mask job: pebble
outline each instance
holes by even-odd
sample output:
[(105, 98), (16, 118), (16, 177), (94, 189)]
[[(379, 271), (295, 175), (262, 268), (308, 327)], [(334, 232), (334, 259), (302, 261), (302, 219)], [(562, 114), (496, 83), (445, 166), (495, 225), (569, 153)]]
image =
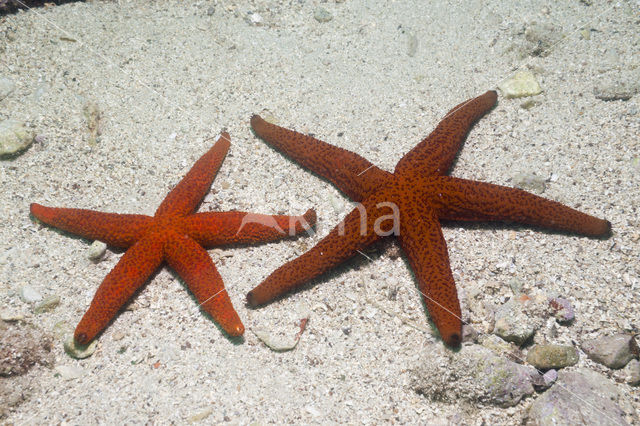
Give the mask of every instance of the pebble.
[(640, 356), (640, 350), (633, 336), (626, 334), (617, 334), (610, 336), (606, 336), (586, 341), (581, 345), (582, 349), (591, 360), (613, 369), (618, 369), (623, 367), (631, 360)]
[(526, 361), (538, 369), (546, 370), (549, 369), (558, 369), (577, 364), (579, 357), (578, 353), (575, 347), (568, 345), (543, 344), (532, 347), (527, 354)]
[(12, 155), (24, 150), (32, 144), (34, 139), (34, 134), (25, 127), (23, 123), (18, 120), (8, 119), (0, 122), (0, 156), (8, 155)]
[(21, 286), (19, 290), (19, 296), (22, 301), (26, 303), (33, 303), (41, 301), (43, 297), (35, 288), (28, 284), (24, 284), (26, 285)]
[(540, 319), (524, 310), (524, 304), (529, 304), (533, 302), (525, 302), (523, 303), (513, 298), (497, 309), (495, 316), (495, 323), (493, 333), (506, 341), (515, 343), (520, 346), (532, 337), (541, 324)]
[(550, 386), (556, 381), (558, 377), (558, 373), (556, 369), (551, 369), (544, 373), (542, 377), (544, 383), (546, 387)]
[(324, 23), (331, 21), (333, 18), (333, 16), (329, 11), (322, 7), (319, 7), (315, 9), (314, 14), (314, 19), (319, 22)]
[(640, 360), (634, 359), (627, 364), (625, 368), (621, 370), (622, 380), (632, 386), (640, 386)]
[(73, 358), (78, 359), (82, 359), (86, 358), (90, 356), (96, 351), (98, 339), (94, 339), (90, 344), (84, 346), (76, 345), (74, 338), (71, 335), (64, 343), (64, 348), (66, 353)]
[(509, 357), (509, 358), (522, 359), (523, 357), (522, 353), (519, 347), (498, 337), (498, 336), (489, 334), (480, 336), (479, 341), (482, 346), (489, 349), (498, 355)]
[(286, 336), (274, 335), (269, 331), (261, 329), (252, 329), (253, 334), (273, 351), (278, 352), (284, 352), (292, 350), (296, 347), (299, 341), (299, 335), (290, 335)]
[(60, 303), (60, 297), (57, 295), (52, 295), (46, 297), (34, 307), (34, 313), (39, 314), (51, 311), (57, 307)]
[(80, 378), (85, 372), (81, 367), (70, 365), (59, 365), (55, 367), (55, 371), (65, 380), (74, 380)]
[(534, 56), (539, 56), (544, 57), (550, 54), (555, 45), (557, 45), (563, 37), (562, 28), (558, 26), (548, 23), (541, 23), (533, 22), (528, 25), (524, 32), (525, 40), (524, 53)]
[(555, 297), (548, 299), (549, 305), (553, 312), (554, 316), (559, 323), (564, 324), (569, 323), (573, 320), (575, 316), (573, 307), (570, 302), (570, 301), (564, 298)]
[(196, 423), (200, 422), (208, 417), (214, 412), (213, 408), (208, 408), (204, 410), (189, 417), (188, 419), (189, 423)]
[(615, 384), (605, 377), (595, 372), (585, 369), (579, 369), (574, 371), (561, 371), (555, 384), (532, 403), (527, 414), (527, 418), (524, 424), (547, 425), (561, 425), (588, 424), (604, 426), (622, 425), (629, 424), (628, 420), (635, 424), (639, 416), (635, 413), (629, 397), (619, 390)]
[(499, 88), (507, 99), (532, 96), (540, 94), (542, 90), (534, 75), (529, 71), (518, 71), (512, 76), (498, 85)]
[(246, 19), (247, 22), (252, 25), (259, 26), (263, 24), (263, 17), (258, 13), (253, 12), (255, 13), (249, 13)]
[(91, 245), (88, 250), (87, 257), (91, 260), (95, 262), (100, 260), (104, 255), (106, 251), (107, 245), (103, 242), (96, 240)]
[(539, 377), (534, 378), (533, 384), (537, 391), (544, 390), (548, 388), (557, 380), (558, 374), (557, 370), (553, 369), (550, 369), (542, 375), (538, 376)]
[(9, 78), (5, 77), (1, 77), (3, 78), (0, 78), (0, 101), (2, 100), (11, 94), (15, 89), (15, 85), (14, 81)]
[(415, 391), (435, 401), (441, 401), (458, 405), (462, 402), (487, 404), (503, 407), (516, 406), (521, 399), (534, 393), (533, 380), (538, 374), (533, 368), (518, 364), (496, 354), (484, 347), (475, 345), (463, 346), (458, 352), (454, 352), (437, 343), (426, 347), (419, 357), (420, 363), (412, 373), (411, 386)]
[(546, 188), (546, 184), (545, 179), (536, 175), (532, 173), (520, 173), (513, 177), (514, 184), (517, 188), (532, 191), (540, 194), (544, 192)]
[(632, 79), (628, 80), (617, 80), (611, 81), (607, 80), (599, 82), (596, 86), (594, 86), (593, 92), (596, 98), (606, 101), (624, 100), (628, 100), (640, 92), (640, 82)]
[(0, 320), (4, 321), (5, 322), (15, 322), (20, 321), (24, 319), (24, 315), (23, 314), (8, 310), (3, 310), (1, 311), (0, 312)]
[(478, 332), (472, 325), (468, 324), (463, 324), (462, 329), (462, 342), (477, 342), (478, 340), (479, 333)]

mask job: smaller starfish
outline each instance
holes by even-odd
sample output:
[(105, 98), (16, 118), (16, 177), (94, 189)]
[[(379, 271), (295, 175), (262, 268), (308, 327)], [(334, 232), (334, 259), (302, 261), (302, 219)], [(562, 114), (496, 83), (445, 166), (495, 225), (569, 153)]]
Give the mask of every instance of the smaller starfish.
[(278, 268), (247, 295), (248, 305), (255, 306), (267, 303), (331, 269), (382, 237), (396, 235), (415, 275), (427, 309), (444, 342), (450, 346), (459, 346), (462, 336), (461, 312), (446, 246), (441, 229), (441, 221), (509, 221), (595, 237), (607, 237), (612, 228), (608, 221), (591, 216), (556, 202), (517, 189), (446, 176), (472, 124), (492, 108), (497, 100), (496, 91), (490, 91), (453, 108), (430, 135), (405, 155), (397, 164), (393, 173), (382, 170), (359, 155), (305, 135), (269, 123), (257, 116), (251, 117), (251, 125), (257, 135), (272, 146), (303, 166), (331, 182), (358, 204), (337, 227), (308, 252)]
[(228, 133), (222, 133), (220, 138), (209, 151), (200, 158), (187, 174), (165, 198), (152, 217), (146, 215), (106, 213), (91, 210), (47, 207), (34, 203), (30, 207), (31, 214), (44, 223), (91, 240), (100, 240), (111, 246), (128, 249), (99, 287), (89, 308), (75, 330), (74, 339), (78, 344), (86, 345), (107, 326), (121, 308), (146, 281), (164, 260), (181, 276), (202, 307), (222, 328), (230, 337), (244, 334), (244, 326), (232, 305), (220, 275), (204, 248), (235, 243), (253, 243), (271, 241), (302, 232), (315, 224), (316, 214), (312, 208), (302, 216), (274, 216), (232, 211), (193, 213), (210, 187), (230, 146), (230, 139)]

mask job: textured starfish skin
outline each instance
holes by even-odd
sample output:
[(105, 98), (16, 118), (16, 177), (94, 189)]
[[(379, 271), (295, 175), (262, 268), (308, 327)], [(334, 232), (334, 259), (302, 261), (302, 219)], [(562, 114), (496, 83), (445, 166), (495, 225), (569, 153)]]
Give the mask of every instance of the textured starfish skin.
[(75, 330), (74, 339), (79, 344), (87, 344), (104, 329), (122, 307), (164, 261), (180, 275), (205, 311), (231, 336), (243, 335), (244, 327), (232, 305), (220, 275), (204, 248), (223, 244), (264, 242), (272, 241), (301, 232), (316, 222), (315, 210), (310, 209), (302, 216), (274, 216), (240, 212), (213, 212), (193, 213), (210, 187), (230, 146), (229, 134), (224, 133), (209, 151), (200, 158), (186, 175), (161, 203), (153, 217), (142, 215), (107, 213), (83, 209), (53, 208), (33, 203), (30, 207), (31, 214), (44, 223), (91, 240), (100, 240), (113, 247), (128, 249), (99, 287), (90, 306)]
[(604, 237), (610, 234), (611, 226), (609, 222), (580, 212), (556, 202), (516, 189), (446, 176), (471, 126), (495, 105), (498, 98), (494, 90), (452, 108), (430, 135), (405, 155), (398, 163), (393, 174), (382, 170), (356, 154), (310, 137), (269, 123), (257, 116), (252, 117), (251, 124), (256, 134), (272, 146), (311, 171), (331, 182), (353, 200), (362, 203), (312, 249), (277, 269), (247, 295), (248, 305), (255, 306), (269, 302), (329, 270), (380, 238), (392, 234), (396, 235), (414, 273), (427, 308), (444, 342), (452, 347), (461, 343), (461, 312), (447, 251), (440, 224), (440, 220), (486, 221), (510, 221), (594, 237)]

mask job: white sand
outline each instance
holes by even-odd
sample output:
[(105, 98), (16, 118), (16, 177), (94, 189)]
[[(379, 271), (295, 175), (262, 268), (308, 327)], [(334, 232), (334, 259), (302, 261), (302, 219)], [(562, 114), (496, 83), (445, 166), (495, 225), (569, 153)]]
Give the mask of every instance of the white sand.
[[(358, 153), (388, 170), (430, 131), (451, 107), (496, 86), (519, 66), (533, 70), (544, 90), (535, 107), (524, 110), (520, 100), (499, 99), (499, 105), (473, 128), (452, 174), (509, 186), (520, 171), (551, 179), (542, 195), (612, 221), (615, 236), (606, 241), (535, 231), (514, 226), (452, 227), (444, 229), (465, 318), (482, 330), (482, 320), (469, 312), (465, 294), (479, 284), (494, 292), (493, 303), (500, 304), (510, 296), (509, 282), (571, 299), (577, 314), (573, 326), (561, 328), (556, 342), (566, 343), (618, 331), (638, 331), (637, 307), (640, 300), (639, 170), (639, 94), (628, 101), (605, 102), (594, 97), (592, 88), (603, 79), (628, 78), (640, 58), (638, 2), (530, 2), (526, 9), (505, 6), (502, 1), (443, 2), (346, 0), (342, 3), (253, 1), (126, 1), (69, 4), (0, 18), (0, 76), (15, 80), (16, 91), (0, 103), (0, 117), (24, 120), (44, 139), (17, 158), (0, 162), (0, 300), (4, 308), (24, 315), (48, 333), (62, 320), (73, 331), (101, 281), (121, 255), (113, 252), (97, 265), (87, 259), (88, 243), (38, 225), (29, 218), (28, 203), (150, 214), (223, 128), (231, 132), (232, 146), (202, 210), (244, 210), (253, 212), (299, 214), (314, 206), (321, 220), (316, 237), (263, 245), (210, 251), (246, 328), (267, 328), (275, 334), (294, 334), (301, 317), (311, 316), (298, 348), (288, 353), (272, 353), (249, 330), (242, 344), (231, 343), (200, 311), (177, 277), (165, 267), (151, 280), (134, 301), (106, 330), (93, 357), (78, 361), (65, 355), (59, 336), (55, 343), (56, 365), (80, 366), (84, 372), (79, 379), (65, 380), (53, 370), (37, 368), (28, 373), (36, 385), (27, 401), (9, 415), (9, 423), (183, 423), (201, 414), (205, 422), (382, 422), (450, 421), (519, 423), (533, 397), (510, 409), (433, 403), (408, 388), (410, 374), (424, 346), (435, 341), (406, 263), (380, 250), (369, 253), (372, 262), (357, 260), (294, 295), (255, 311), (244, 306), (244, 295), (280, 265), (307, 250), (343, 218), (349, 202), (334, 187), (285, 159), (252, 134), (248, 123), (252, 113), (271, 114), (278, 122)], [(526, 22), (556, 23), (565, 36), (547, 57), (521, 59), (517, 52)], [(37, 317), (15, 292), (27, 283), (46, 295), (59, 295), (63, 301), (55, 311)], [(92, 147), (82, 109), (88, 101), (96, 102), (103, 115), (101, 137)], [(314, 12), (319, 5), (334, 15), (329, 23), (316, 22)], [(411, 33), (418, 41), (415, 56), (408, 55)], [(251, 25), (249, 12), (260, 14), (261, 26)], [(426, 332), (401, 324), (406, 317)], [(386, 294), (397, 286), (397, 300), (389, 300)], [(589, 41), (578, 33), (583, 26), (590, 30)], [(626, 387), (640, 407), (638, 390)], [(594, 366), (583, 356), (579, 365)]]

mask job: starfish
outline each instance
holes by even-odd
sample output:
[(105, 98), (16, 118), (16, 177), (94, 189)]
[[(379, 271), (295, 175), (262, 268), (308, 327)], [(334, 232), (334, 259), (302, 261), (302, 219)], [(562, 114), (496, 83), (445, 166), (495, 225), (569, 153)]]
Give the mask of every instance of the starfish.
[(328, 235), (307, 252), (277, 269), (247, 295), (247, 303), (253, 307), (267, 303), (333, 268), (380, 238), (396, 235), (416, 278), (427, 309), (445, 344), (454, 347), (460, 345), (462, 333), (461, 311), (440, 222), (444, 220), (465, 221), (509, 221), (594, 237), (610, 236), (610, 222), (583, 213), (561, 204), (518, 189), (446, 176), (471, 126), (495, 105), (498, 96), (494, 90), (480, 96), (462, 103), (451, 110), (431, 134), (405, 155), (397, 164), (393, 173), (380, 169), (359, 155), (308, 136), (271, 124), (254, 114), (250, 121), (256, 135), (307, 169), (328, 180), (358, 204)]
[(230, 146), (230, 139), (228, 133), (223, 133), (213, 147), (200, 158), (181, 181), (169, 192), (152, 217), (138, 214), (120, 214), (81, 209), (47, 207), (34, 203), (30, 207), (31, 214), (44, 223), (91, 240), (100, 240), (113, 247), (128, 249), (101, 283), (88, 309), (77, 326), (73, 337), (77, 344), (86, 345), (107, 326), (121, 308), (147, 280), (164, 260), (184, 281), (199, 303), (201, 308), (210, 315), (229, 336), (241, 336), (244, 332), (244, 327), (229, 298), (220, 275), (204, 248), (234, 243), (252, 243), (272, 241), (301, 232), (314, 224), (316, 220), (315, 210), (310, 209), (302, 216), (273, 216), (233, 211), (194, 213), (213, 181)]

